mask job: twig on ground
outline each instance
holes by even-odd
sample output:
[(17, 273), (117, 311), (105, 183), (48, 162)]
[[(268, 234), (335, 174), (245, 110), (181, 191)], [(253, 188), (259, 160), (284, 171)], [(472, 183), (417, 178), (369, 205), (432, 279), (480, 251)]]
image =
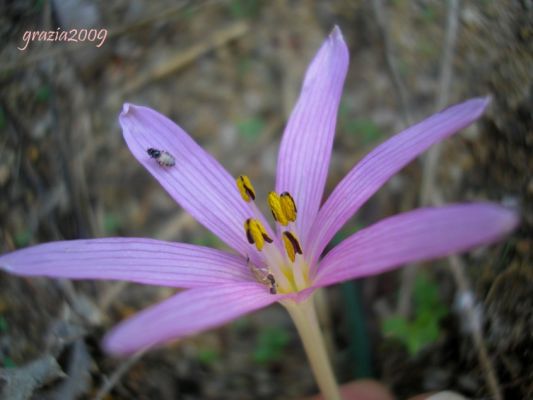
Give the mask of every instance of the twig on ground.
[(127, 286), (128, 282), (124, 281), (120, 281), (116, 282), (111, 282), (104, 286), (102, 295), (100, 297), (97, 306), (102, 314), (104, 315), (108, 314), (109, 309), (111, 305)]
[(404, 123), (407, 126), (411, 125), (413, 120), (409, 105), (407, 91), (400, 75), (399, 69), (397, 65), (395, 57), (393, 55), (393, 48), (389, 30), (387, 16), (385, 8), (383, 4), (383, 0), (374, 0), (372, 3), (376, 21), (381, 31), (384, 49), (385, 59), (390, 76), (391, 76), (396, 93), (400, 101)]
[(57, 378), (65, 376), (55, 358), (50, 355), (47, 355), (24, 366), (12, 369), (0, 369), (0, 399), (5, 400), (27, 400), (32, 396), (33, 392), (43, 385)]
[[(442, 56), (439, 84), (435, 105), (436, 110), (439, 110), (446, 106), (449, 100), (449, 95), (453, 74), (452, 62), (455, 51), (457, 39), (459, 23), (459, 18), (460, 0), (449, 0), (449, 4), (444, 45)], [(423, 205), (432, 203), (435, 204), (442, 204), (442, 199), (434, 185), (435, 182), (436, 170), (441, 150), (441, 144), (437, 144), (430, 148), (424, 159), (422, 181), (420, 195), (420, 203)]]
[(115, 370), (108, 380), (106, 380), (97, 393), (93, 399), (94, 400), (102, 400), (113, 388), (122, 377), (125, 373), (126, 374), (133, 365), (140, 360), (141, 357), (145, 354), (146, 350), (143, 350), (136, 353), (128, 359), (123, 361)]
[(244, 35), (249, 29), (249, 25), (242, 21), (233, 24), (223, 29), (216, 31), (205, 40), (183, 51), (178, 52), (177, 54), (152, 68), (131, 82), (123, 91), (123, 95), (131, 93), (150, 83), (164, 78), (172, 74), (186, 66), (198, 58), (210, 51), (225, 45), (230, 42)]
[[(378, 26), (381, 32), (385, 60), (390, 77), (393, 83), (395, 93), (400, 102), (403, 122), (406, 127), (410, 125), (413, 120), (412, 113), (410, 109), (407, 91), (400, 75), (396, 60), (393, 54), (393, 45), (390, 36), (387, 14), (382, 0), (372, 0), (374, 15)], [(409, 314), (412, 290), (416, 273), (416, 266), (407, 266), (402, 270), (401, 285), (399, 291), (399, 297), (396, 309), (396, 313), (405, 317)]]
[(91, 385), (91, 375), (90, 371), (93, 361), (90, 355), (86, 344), (81, 337), (70, 346), (66, 370), (67, 376), (50, 394), (50, 398), (66, 400), (74, 400), (79, 398), (90, 391)]
[[(449, 4), (446, 24), (445, 35), (441, 60), (438, 90), (435, 103), (436, 110), (442, 109), (448, 102), (451, 82), (453, 77), (453, 70), (452, 65), (456, 45), (459, 22), (459, 11), (460, 9), (459, 0), (449, 0)], [(424, 158), (422, 166), (422, 181), (419, 196), (419, 205), (439, 204), (443, 203), (442, 196), (435, 186), (437, 166), (441, 150), (441, 144), (437, 143), (429, 149)], [(397, 311), (398, 314), (405, 316), (409, 315), (411, 296), (412, 294), (417, 267), (414, 265), (406, 267), (402, 272), (402, 284), (400, 290)]]
[[(435, 109), (440, 110), (448, 103), (450, 88), (453, 77), (452, 63), (456, 45), (459, 25), (460, 0), (448, 0), (448, 11), (446, 29), (446, 33), (442, 58), (438, 93), (435, 104)], [(437, 144), (430, 149), (426, 156), (423, 166), (422, 185), (420, 195), (420, 204), (442, 204), (442, 195), (435, 185), (436, 177), (436, 171), (441, 151), (441, 145)], [(472, 323), (470, 332), (477, 352), (479, 362), (482, 368), (493, 399), (502, 400), (503, 398), (495, 369), (488, 353), (482, 331), (482, 324)], [(473, 294), (468, 278), (464, 272), (465, 267), (460, 257), (455, 255), (448, 258), (448, 263), (459, 291), (459, 295), (464, 294)], [(477, 319), (474, 301), (465, 304), (464, 311), (468, 320), (473, 321)]]
[[(439, 110), (449, 102), (449, 93), (453, 75), (452, 63), (454, 56), (459, 25), (460, 0), (448, 0), (448, 11), (444, 46), (442, 56), (438, 91), (434, 107)], [(378, 24), (382, 31), (385, 48), (386, 61), (398, 96), (402, 105), (404, 119), (407, 123), (411, 119), (405, 90), (396, 66), (391, 47), (388, 31), (385, 11), (381, 0), (374, 0), (373, 4)], [(419, 200), (420, 204), (442, 204), (442, 195), (439, 189), (434, 184), (436, 177), (436, 169), (440, 154), (440, 145), (438, 144), (430, 149), (424, 161), (423, 168), (422, 185)], [(479, 362), (484, 372), (487, 383), (492, 396), (496, 400), (503, 399), (497, 376), (487, 350), (482, 331), (482, 324), (472, 322), (470, 331), (477, 353)], [(416, 272), (416, 266), (411, 266), (404, 269), (397, 312), (408, 316), (409, 305)], [(459, 256), (452, 256), (448, 258), (448, 263), (458, 289), (459, 295), (466, 294), (473, 295), (468, 279), (464, 272), (464, 266)], [(473, 321), (477, 319), (474, 301), (464, 304), (463, 311), (466, 315), (468, 320)]]
[(474, 296), (468, 279), (465, 273), (465, 268), (464, 264), (459, 256), (453, 255), (448, 258), (448, 264), (458, 288), (459, 296), (464, 295), (470, 295), (473, 301), (465, 303), (460, 311), (464, 313), (467, 321), (472, 321), (469, 331), (472, 337), (477, 354), (479, 362), (485, 375), (486, 380), (491, 394), (491, 398), (495, 400), (503, 400), (503, 396), (501, 390), (499, 381), (493, 364), (487, 349), (483, 334), (483, 328), (481, 323), (475, 323), (480, 319), (476, 312)]

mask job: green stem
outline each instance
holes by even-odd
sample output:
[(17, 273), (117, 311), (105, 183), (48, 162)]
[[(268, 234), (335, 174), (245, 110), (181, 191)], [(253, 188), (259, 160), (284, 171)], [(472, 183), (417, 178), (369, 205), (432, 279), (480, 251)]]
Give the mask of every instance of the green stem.
[(306, 352), (315, 378), (325, 400), (341, 400), (337, 383), (334, 376), (317, 319), (312, 296), (305, 301), (298, 303), (291, 300), (285, 300), (280, 303), (287, 309), (295, 325), (303, 343)]

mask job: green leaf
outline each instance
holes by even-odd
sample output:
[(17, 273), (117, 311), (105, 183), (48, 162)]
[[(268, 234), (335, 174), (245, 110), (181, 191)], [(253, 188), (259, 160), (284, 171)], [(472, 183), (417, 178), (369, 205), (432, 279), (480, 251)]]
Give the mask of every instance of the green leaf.
[(43, 0), (36, 0), (34, 6), (37, 11), (41, 11), (43, 9), (45, 1)]
[(122, 222), (119, 215), (114, 213), (108, 213), (104, 215), (103, 225), (104, 231), (108, 234), (114, 234), (118, 232), (122, 225)]
[(9, 357), (8, 356), (4, 356), (2, 360), (2, 365), (3, 363), (4, 368), (15, 368), (16, 366), (15, 362)]
[(232, 0), (229, 4), (229, 10), (232, 17), (237, 18), (252, 18), (258, 15), (260, 10), (261, 5), (259, 0)]
[(243, 331), (249, 328), (250, 324), (249, 318), (247, 317), (242, 317), (237, 319), (231, 323), (231, 327), (237, 331)]
[(218, 237), (208, 232), (206, 232), (200, 236), (196, 236), (196, 237), (192, 239), (192, 243), (197, 245), (215, 248), (220, 248), (222, 244)]
[(6, 319), (5, 320), (4, 316), (0, 315), (0, 333), (4, 333), (7, 332), (8, 325)]
[(289, 334), (284, 329), (276, 327), (264, 329), (260, 334), (253, 356), (254, 361), (261, 364), (268, 364), (279, 360), (283, 358), (283, 351), (289, 342), (290, 338)]
[(6, 125), (6, 120), (4, 111), (2, 107), (0, 107), (0, 129), (4, 129), (4, 128)]
[(239, 134), (249, 139), (255, 139), (261, 134), (265, 127), (265, 123), (262, 119), (258, 118), (250, 118), (237, 123), (237, 127)]
[(409, 326), (407, 320), (400, 316), (393, 316), (383, 321), (382, 328), (382, 332), (386, 335), (393, 336), (402, 339), (408, 338), (409, 334)]
[(47, 102), (50, 98), (51, 94), (51, 89), (49, 85), (43, 85), (37, 90), (36, 94), (36, 98), (37, 102), (43, 103)]
[(199, 362), (205, 365), (211, 365), (217, 361), (220, 357), (219, 351), (217, 349), (213, 348), (206, 348), (200, 350), (197, 355), (197, 358)]
[(17, 248), (24, 247), (25, 247), (30, 243), (31, 239), (31, 231), (29, 230), (24, 230), (16, 233), (14, 237), (14, 241)]
[(410, 320), (398, 315), (392, 316), (382, 322), (382, 331), (384, 335), (396, 338), (402, 342), (407, 348), (411, 355), (416, 355), (421, 349), (438, 340), (440, 334), (439, 325), (440, 320), (449, 312), (447, 307), (440, 298), (438, 287), (437, 283), (429, 278), (425, 273), (420, 272), (415, 279), (413, 298), (414, 302), (414, 317)]
[(353, 119), (345, 122), (344, 127), (345, 131), (350, 134), (357, 135), (362, 137), (364, 142), (368, 143), (380, 138), (383, 134), (377, 125), (372, 120), (368, 119)]

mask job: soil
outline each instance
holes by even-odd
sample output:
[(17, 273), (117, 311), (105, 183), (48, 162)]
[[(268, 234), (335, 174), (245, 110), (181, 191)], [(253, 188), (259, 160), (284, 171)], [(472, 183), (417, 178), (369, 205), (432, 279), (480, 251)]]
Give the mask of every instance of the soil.
[[(20, 0), (0, 3), (0, 91), (0, 253), (53, 240), (115, 236), (137, 236), (223, 247), (221, 243), (183, 211), (132, 157), (122, 138), (117, 118), (124, 101), (148, 105), (179, 123), (235, 176), (245, 173), (253, 180), (260, 200), (273, 188), (277, 151), (283, 127), (298, 94), (305, 67), (334, 24), (340, 26), (352, 56), (340, 111), (327, 192), (373, 147), (405, 127), (405, 117), (386, 62), (383, 35), (370, 2), (316, 1), (246, 1), (152, 2), (117, 0), (108, 2)], [(446, 203), (486, 200), (506, 205), (520, 213), (521, 223), (515, 232), (500, 243), (461, 256), (482, 323), (484, 340), (504, 399), (533, 398), (533, 154), (533, 78), (533, 4), (525, 0), (510, 2), (460, 2), (458, 42), (453, 55), (453, 79), (446, 89), (450, 104), (475, 96), (491, 95), (492, 105), (480, 121), (444, 143), (434, 182)], [(400, 399), (431, 390), (453, 390), (475, 399), (488, 399), (494, 396), (457, 302), (458, 289), (445, 259), (425, 264), (423, 269), (437, 286), (438, 297), (449, 311), (439, 322), (438, 338), (412, 355), (402, 341), (383, 334), (382, 323), (397, 307), (405, 275), (398, 271), (364, 279), (355, 284), (325, 290), (324, 328), (338, 379), (343, 383), (367, 375), (383, 381)], [(75, 282), (36, 278), (19, 278), (0, 272), (0, 390), (9, 383), (4, 374), (52, 354), (67, 375), (52, 377), (33, 391), (32, 399), (93, 399), (117, 369), (129, 363), (106, 355), (98, 346), (105, 332), (125, 317), (174, 293), (172, 289), (111, 282)], [(219, 328), (143, 354), (110, 389), (104, 399), (288, 399), (318, 392), (297, 335), (285, 311), (276, 305)], [(407, 90), (407, 107), (415, 121), (435, 112), (446, 23), (446, 2), (431, 0), (400, 0), (387, 3), (387, 26), (401, 78)], [(418, 207), (424, 164), (418, 159), (389, 181), (348, 225), (347, 233), (390, 215)], [(106, 28), (109, 34), (100, 48), (93, 42), (33, 42), (21, 52), (25, 31), (54, 30), (59, 26), (68, 29), (87, 27)], [(356, 354), (348, 298), (354, 299), (360, 308), (367, 355)], [(415, 318), (416, 308), (412, 302), (407, 318)]]

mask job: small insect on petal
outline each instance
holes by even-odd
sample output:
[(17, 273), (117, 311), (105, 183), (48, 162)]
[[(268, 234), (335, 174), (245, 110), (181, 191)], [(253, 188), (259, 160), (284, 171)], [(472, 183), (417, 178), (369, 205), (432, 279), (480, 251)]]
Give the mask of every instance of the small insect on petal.
[(175, 165), (175, 160), (173, 156), (169, 153), (167, 151), (155, 149), (156, 148), (149, 148), (147, 151), (148, 155), (152, 158), (157, 161), (160, 166), (167, 167), (171, 167)]
[(268, 274), (266, 277), (267, 280), (269, 284), (269, 290), (271, 294), (277, 294), (277, 288), (275, 279), (273, 275), (274, 274), (269, 273)]

